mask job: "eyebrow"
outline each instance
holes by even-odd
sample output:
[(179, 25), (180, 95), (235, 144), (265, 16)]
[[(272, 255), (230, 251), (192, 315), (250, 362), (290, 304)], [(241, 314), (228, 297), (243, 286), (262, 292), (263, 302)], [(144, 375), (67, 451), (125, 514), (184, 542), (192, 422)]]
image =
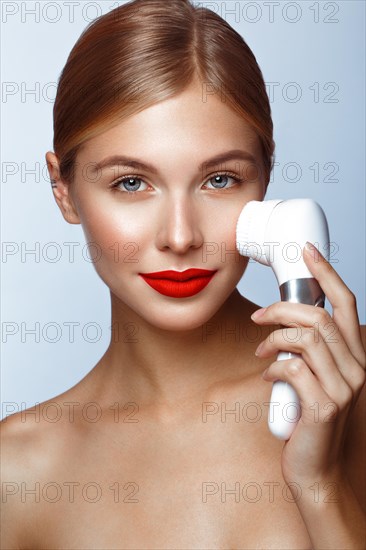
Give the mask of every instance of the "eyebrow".
[[(128, 167), (135, 168), (141, 170), (149, 171), (154, 174), (158, 174), (158, 169), (152, 165), (135, 158), (131, 158), (130, 156), (114, 155), (104, 159), (99, 162), (94, 164), (91, 168), (92, 174), (104, 168), (122, 165)], [(255, 158), (248, 152), (236, 149), (223, 153), (219, 154), (200, 164), (199, 169), (201, 171), (209, 165), (217, 165), (226, 161), (237, 159), (249, 161), (256, 163)]]

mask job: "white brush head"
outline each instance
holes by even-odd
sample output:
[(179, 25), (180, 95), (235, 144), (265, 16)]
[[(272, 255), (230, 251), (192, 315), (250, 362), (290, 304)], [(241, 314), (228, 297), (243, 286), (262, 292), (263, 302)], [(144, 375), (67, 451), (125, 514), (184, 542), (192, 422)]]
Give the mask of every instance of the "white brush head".
[(236, 245), (237, 249), (241, 255), (249, 257), (265, 265), (269, 265), (264, 244), (266, 241), (266, 231), (269, 218), (276, 205), (283, 201), (281, 199), (275, 199), (277, 200), (257, 201), (253, 200), (248, 202), (242, 210), (238, 219), (236, 229)]
[(306, 241), (312, 242), (328, 260), (329, 250), (329, 234), (327, 222), (324, 212), (316, 201), (308, 198), (299, 198), (284, 200), (280, 199), (264, 201), (249, 201), (242, 210), (237, 221), (236, 232), (236, 247), (240, 254), (251, 258), (263, 264), (272, 268), (280, 285), (289, 280), (313, 277), (302, 258), (302, 251)]

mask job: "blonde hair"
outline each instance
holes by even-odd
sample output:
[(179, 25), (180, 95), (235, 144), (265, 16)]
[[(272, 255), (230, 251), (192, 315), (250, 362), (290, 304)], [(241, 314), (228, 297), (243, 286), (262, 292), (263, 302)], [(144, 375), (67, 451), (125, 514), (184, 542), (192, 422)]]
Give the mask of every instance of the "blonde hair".
[(155, 104), (179, 94), (196, 78), (215, 92), (220, 91), (221, 98), (242, 117), (255, 131), (260, 140), (266, 185), (269, 181), (273, 163), (274, 144), (271, 111), (262, 74), (254, 55), (242, 37), (222, 18), (207, 8), (193, 6), (189, 0), (134, 0), (116, 8), (93, 21), (82, 33), (70, 53), (59, 79), (56, 98), (53, 111), (54, 125), (54, 151), (60, 162), (60, 177), (67, 182), (72, 182), (76, 156), (85, 142), (127, 118)]

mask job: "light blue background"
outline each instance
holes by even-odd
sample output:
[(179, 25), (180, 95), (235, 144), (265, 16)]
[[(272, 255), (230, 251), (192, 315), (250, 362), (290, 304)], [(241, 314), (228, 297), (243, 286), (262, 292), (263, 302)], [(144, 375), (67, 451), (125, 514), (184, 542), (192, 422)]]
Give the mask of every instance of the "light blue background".
[[(52, 196), (44, 156), (52, 147), (52, 110), (56, 83), (72, 47), (89, 21), (121, 4), (106, 1), (75, 3), (73, 21), (70, 16), (70, 8), (62, 2), (2, 2), (2, 241), (18, 247), (19, 252), (2, 259), (2, 416), (53, 397), (70, 388), (89, 372), (103, 354), (109, 343), (110, 306), (108, 289), (81, 253), (85, 241), (81, 226), (66, 224)], [(270, 90), (274, 92), (271, 103), (275, 132), (277, 164), (265, 199), (311, 197), (321, 205), (328, 219), (331, 240), (338, 248), (332, 264), (356, 297), (361, 325), (365, 323), (365, 52), (365, 3), (361, 1), (312, 2), (193, 2), (219, 12), (244, 38), (254, 53)], [(279, 292), (273, 273), (269, 268), (252, 261), (238, 287), (241, 293), (254, 302), (264, 306), (279, 300)], [(39, 262), (33, 254), (22, 258), (21, 250), (35, 248), (39, 242)], [(80, 244), (75, 249), (75, 261), (70, 263), (67, 242)], [(39, 342), (24, 330), (34, 327), (39, 322)], [(61, 258), (53, 263), (55, 249), (47, 245), (58, 242)], [(76, 323), (74, 342), (69, 342), (69, 323)], [(57, 332), (49, 323), (55, 323), (58, 330), (59, 341), (51, 342)], [(96, 335), (93, 324), (100, 327), (100, 338), (93, 342)], [(300, 178), (296, 182), (296, 172), (293, 162), (300, 170)], [(15, 334), (5, 337), (9, 327), (13, 327)], [(319, 165), (319, 178), (313, 170)], [(299, 93), (298, 101), (291, 100)]]

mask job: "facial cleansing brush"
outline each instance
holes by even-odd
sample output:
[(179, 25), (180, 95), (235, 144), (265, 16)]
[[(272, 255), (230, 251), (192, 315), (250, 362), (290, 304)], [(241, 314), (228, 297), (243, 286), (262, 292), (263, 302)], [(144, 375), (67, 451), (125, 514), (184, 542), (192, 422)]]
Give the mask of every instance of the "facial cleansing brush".
[[(282, 200), (250, 201), (243, 208), (238, 219), (236, 229), (236, 246), (239, 253), (272, 268), (279, 284), (281, 301), (285, 301), (308, 304), (324, 308), (325, 296), (319, 284), (308, 269), (302, 257), (302, 250), (307, 240), (312, 242), (328, 261), (329, 255), (329, 232), (326, 217), (320, 206), (311, 198)], [(291, 385), (284, 381), (278, 380), (273, 385), (268, 416), (268, 426), (273, 435), (280, 439), (289, 439), (301, 415), (300, 400)], [(301, 354), (280, 351), (276, 360), (283, 360), (301, 356)], [(299, 339), (301, 336), (301, 327), (298, 327)]]

